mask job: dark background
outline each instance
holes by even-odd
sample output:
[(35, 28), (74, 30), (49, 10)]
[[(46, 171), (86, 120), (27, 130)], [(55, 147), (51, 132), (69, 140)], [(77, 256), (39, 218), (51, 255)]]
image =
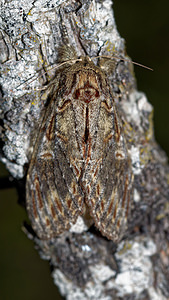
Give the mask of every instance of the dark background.
[[(169, 126), (169, 110), (168, 91), (169, 83), (168, 79), (169, 61), (169, 19), (168, 15), (169, 7), (169, 1), (154, 1), (114, 0), (114, 11), (118, 30), (123, 38), (126, 40), (127, 52), (132, 59), (153, 68), (153, 72), (135, 66), (135, 72), (138, 86), (138, 90), (145, 92), (149, 100), (154, 107), (155, 135), (157, 140), (163, 149), (169, 154), (169, 142), (168, 138)], [(44, 300), (60, 299), (57, 293), (57, 289), (53, 284), (50, 274), (48, 262), (42, 261), (34, 248), (33, 242), (29, 240), (21, 230), (21, 224), (27, 217), (24, 209), (17, 204), (17, 194), (15, 189), (6, 190), (0, 191), (0, 287), (0, 295), (1, 299), (6, 300), (14, 299), (21, 300), (35, 300), (39, 299)], [(0, 177), (7, 175), (7, 172), (2, 164), (0, 164)]]

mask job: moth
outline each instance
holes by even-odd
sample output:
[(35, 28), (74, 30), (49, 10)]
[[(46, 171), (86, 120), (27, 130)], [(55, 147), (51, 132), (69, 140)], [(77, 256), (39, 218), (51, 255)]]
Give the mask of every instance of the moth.
[(26, 200), (27, 210), (34, 230), (40, 239), (49, 239), (57, 236), (69, 229), (77, 220), (78, 216), (84, 216), (87, 212), (93, 220), (95, 225), (104, 236), (116, 242), (122, 237), (126, 228), (132, 193), (132, 187), (133, 177), (130, 157), (121, 120), (115, 105), (114, 96), (106, 72), (100, 67), (95, 65), (89, 57), (85, 56), (68, 64), (64, 64), (59, 72), (59, 76), (53, 80), (51, 96), (35, 144), (27, 176), (26, 191)]

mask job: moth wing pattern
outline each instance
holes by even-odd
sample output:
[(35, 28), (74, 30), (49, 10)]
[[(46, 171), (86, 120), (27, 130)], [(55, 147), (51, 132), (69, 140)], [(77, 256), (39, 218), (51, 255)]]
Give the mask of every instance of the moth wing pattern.
[(69, 229), (71, 225), (75, 223), (78, 216), (86, 212), (89, 213), (96, 226), (104, 236), (116, 242), (121, 239), (126, 229), (130, 203), (130, 198), (132, 198), (132, 184), (133, 178), (130, 155), (129, 154), (120, 116), (116, 108), (113, 93), (107, 75), (87, 57), (83, 57), (79, 62), (63, 70), (59, 83), (59, 89), (53, 89), (51, 101), (46, 109), (46, 113), (35, 145), (33, 154), (28, 172), (26, 188), (27, 208), (33, 228), (40, 238), (49, 238), (56, 236)]
[(124, 234), (127, 224), (127, 218), (129, 213), (130, 203), (131, 202), (133, 189), (132, 188), (133, 176), (131, 166), (131, 162), (120, 118), (117, 113), (113, 98), (113, 103), (111, 108), (109, 108), (105, 100), (103, 107), (101, 108), (98, 123), (98, 131), (103, 135), (104, 129), (104, 125), (106, 129), (106, 120), (109, 120), (109, 124), (111, 123), (109, 134), (107, 132), (103, 141), (103, 137), (101, 141), (103, 145), (102, 155), (100, 158), (100, 163), (97, 167), (98, 171), (96, 176), (92, 178), (92, 176), (86, 176), (88, 186), (92, 186), (91, 191), (87, 198), (87, 204), (90, 210), (90, 213), (95, 222), (96, 227), (101, 231), (104, 236), (116, 242), (120, 240)]
[(33, 228), (39, 237), (43, 239), (48, 239), (58, 235), (70, 228), (71, 225), (75, 223), (82, 210), (83, 204), (83, 197), (79, 186), (78, 185), (69, 163), (66, 158), (64, 153), (61, 148), (57, 134), (58, 134), (57, 127), (57, 105), (55, 100), (52, 99), (46, 111), (34, 149), (27, 176), (26, 191), (26, 201), (28, 214)]

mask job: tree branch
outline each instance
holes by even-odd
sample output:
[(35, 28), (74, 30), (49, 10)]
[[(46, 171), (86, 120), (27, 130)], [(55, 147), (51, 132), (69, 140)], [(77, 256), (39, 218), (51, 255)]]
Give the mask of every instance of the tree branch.
[(1, 20), (1, 67), (2, 71), (1, 80), (1, 89), (3, 98), (0, 110), (0, 116), (3, 124), (0, 129), (3, 146), (2, 160), (14, 178), (20, 179), (24, 177), (29, 164), (34, 142), (37, 136), (42, 117), (48, 103), (48, 93), (40, 90), (45, 84), (50, 83), (54, 77), (56, 70), (53, 69), (29, 84), (23, 83), (40, 70), (46, 70), (47, 66), (57, 64), (60, 58), (60, 46), (64, 44), (66, 38), (74, 48), (78, 57), (87, 55), (91, 57), (102, 55), (118, 55), (121, 59), (104, 62), (104, 70), (108, 73), (110, 69), (115, 70), (108, 75), (113, 92), (116, 106), (122, 122), (128, 149), (132, 160), (132, 171), (134, 175), (134, 195), (127, 230), (121, 242), (117, 244), (105, 238), (93, 227), (87, 226), (82, 218), (78, 218), (77, 223), (68, 231), (56, 238), (46, 241), (40, 240), (30, 228), (25, 225), (24, 229), (29, 238), (33, 239), (41, 257), (49, 261), (52, 268), (52, 276), (62, 295), (67, 299), (154, 299), (169, 299), (169, 293), (168, 281), (169, 277), (169, 250), (168, 246), (169, 238), (169, 223), (168, 219), (169, 207), (168, 168), (166, 155), (155, 142), (153, 131), (153, 109), (144, 94), (137, 91), (131, 63), (122, 59), (129, 58), (125, 55), (124, 41), (120, 36), (116, 28), (111, 1), (44, 1), (42, 6), (40, 1), (31, 2), (25, 1), (21, 10), (15, 1), (2, 5)]

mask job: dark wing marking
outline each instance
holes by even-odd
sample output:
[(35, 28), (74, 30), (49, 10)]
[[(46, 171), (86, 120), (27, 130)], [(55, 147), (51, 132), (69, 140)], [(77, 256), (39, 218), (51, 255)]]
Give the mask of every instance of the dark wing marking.
[(78, 184), (68, 161), (58, 141), (57, 130), (57, 118), (55, 101), (51, 101), (51, 103), (47, 109), (35, 146), (27, 176), (26, 191), (26, 200), (29, 217), (32, 223), (32, 227), (40, 238), (46, 239), (58, 235), (68, 229), (73, 224), (76, 222), (78, 216), (82, 213), (83, 203), (83, 194)]

